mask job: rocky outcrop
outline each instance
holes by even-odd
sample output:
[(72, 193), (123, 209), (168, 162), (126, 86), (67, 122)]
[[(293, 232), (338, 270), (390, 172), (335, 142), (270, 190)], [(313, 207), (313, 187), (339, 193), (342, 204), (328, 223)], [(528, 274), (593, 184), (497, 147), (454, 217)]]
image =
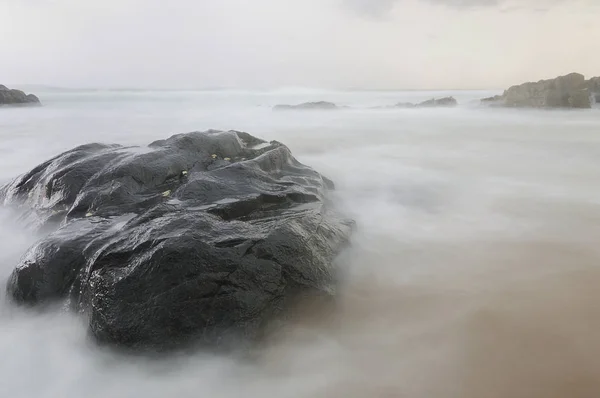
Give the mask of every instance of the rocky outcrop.
[(36, 305), (66, 299), (72, 308), (88, 317), (90, 332), (100, 341), (125, 347), (165, 349), (191, 342), (220, 346), (254, 340), (270, 319), (282, 313), (290, 302), (301, 295), (330, 296), (334, 294), (336, 281), (335, 257), (347, 243), (353, 224), (332, 211), (327, 195), (334, 185), (319, 173), (297, 161), (286, 146), (275, 141), (269, 143), (242, 132), (207, 131), (176, 135), (141, 148), (96, 144), (80, 146), (45, 162), (3, 188), (1, 194), (5, 205), (15, 207), (25, 220), (52, 231), (25, 254), (8, 281), (8, 294), (15, 302)]
[(590, 108), (595, 98), (600, 91), (600, 78), (593, 78), (587, 81), (583, 75), (576, 73), (573, 73), (557, 78), (526, 83), (519, 85), (513, 86), (506, 90), (503, 95), (482, 99), (481, 103), (485, 105), (492, 105), (508, 107), (529, 108)]
[[(589, 98), (589, 94), (585, 85), (585, 77), (577, 72), (567, 75), (548, 80), (543, 80), (533, 83), (527, 83), (520, 85), (511, 87), (505, 92), (504, 97), (505, 105), (509, 107), (526, 107), (549, 108), (557, 108), (561, 107), (568, 108), (576, 106), (579, 107), (590, 107)], [(587, 102), (580, 99), (587, 96), (588, 100)]]
[(20, 90), (12, 89), (8, 89), (5, 85), (0, 85), (0, 106), (5, 105), (39, 105), (40, 101), (35, 95), (31, 94), (27, 94)]
[(276, 105), (273, 109), (278, 111), (291, 110), (332, 110), (341, 109), (335, 104), (330, 102), (322, 101), (316, 102), (308, 102), (295, 105)]
[(417, 104), (411, 103), (398, 103), (393, 107), (400, 108), (419, 108), (442, 107), (453, 107), (457, 105), (456, 99), (452, 97), (444, 97), (437, 99), (435, 98), (428, 100), (422, 102)]

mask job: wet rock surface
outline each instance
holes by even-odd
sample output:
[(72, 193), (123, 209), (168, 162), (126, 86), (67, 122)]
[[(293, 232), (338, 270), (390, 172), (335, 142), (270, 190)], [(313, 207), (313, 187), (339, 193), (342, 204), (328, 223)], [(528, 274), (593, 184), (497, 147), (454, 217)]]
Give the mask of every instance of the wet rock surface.
[(40, 105), (40, 100), (35, 95), (31, 94), (27, 94), (20, 90), (10, 89), (3, 85), (0, 85), (0, 106), (5, 105)]
[(242, 132), (207, 131), (176, 135), (143, 148), (98, 144), (80, 146), (45, 162), (3, 188), (1, 194), (5, 205), (14, 207), (31, 226), (51, 232), (26, 253), (8, 281), (8, 295), (17, 303), (37, 305), (66, 299), (71, 308), (87, 317), (92, 335), (99, 341), (130, 348), (168, 349), (192, 342), (218, 347), (255, 340), (267, 323), (286, 309), (288, 303), (303, 295), (330, 296), (335, 295), (336, 275), (334, 259), (348, 242), (353, 223), (335, 213), (328, 202), (327, 193), (334, 185), (317, 172), (295, 160), (287, 147), (276, 141), (268, 143)]

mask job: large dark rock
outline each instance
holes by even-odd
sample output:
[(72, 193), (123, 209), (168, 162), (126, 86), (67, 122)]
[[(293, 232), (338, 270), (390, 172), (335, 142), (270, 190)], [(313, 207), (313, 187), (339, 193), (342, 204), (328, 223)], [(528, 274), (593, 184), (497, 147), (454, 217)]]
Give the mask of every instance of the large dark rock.
[(353, 224), (332, 211), (326, 197), (333, 184), (315, 171), (295, 160), (287, 147), (275, 141), (267, 143), (243, 132), (208, 131), (176, 135), (143, 148), (96, 144), (80, 146), (45, 162), (2, 189), (4, 204), (15, 206), (26, 219), (53, 231), (28, 251), (8, 281), (8, 293), (16, 302), (34, 305), (67, 298), (72, 308), (88, 316), (91, 333), (100, 341), (132, 348), (170, 348), (186, 342), (198, 342), (218, 346), (238, 341), (250, 341), (258, 336), (267, 322), (279, 314), (295, 299), (302, 295), (332, 296), (335, 292), (336, 274), (333, 260), (348, 241)]
[(0, 106), (5, 105), (39, 105), (40, 101), (35, 95), (31, 94), (26, 95), (23, 91), (14, 89), (8, 89), (5, 85), (0, 85)]
[(295, 105), (276, 105), (273, 109), (278, 111), (287, 110), (332, 110), (341, 109), (335, 104), (330, 102), (322, 101), (312, 102), (303, 103)]

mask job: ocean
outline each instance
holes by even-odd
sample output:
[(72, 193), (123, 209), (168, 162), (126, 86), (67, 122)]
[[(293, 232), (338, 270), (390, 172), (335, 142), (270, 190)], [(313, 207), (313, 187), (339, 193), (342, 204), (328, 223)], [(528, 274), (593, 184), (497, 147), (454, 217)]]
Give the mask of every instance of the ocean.
[[(600, 116), (600, 109), (564, 111), (493, 109), (478, 107), (478, 99), (501, 91), (335, 91), (289, 88), (269, 91), (38, 90), (43, 108), (0, 108), (0, 182), (5, 182), (60, 152), (82, 143), (96, 142), (144, 145), (176, 133), (210, 129), (239, 130), (288, 145), (298, 160), (315, 168), (337, 183), (333, 198), (337, 206), (358, 223), (351, 247), (338, 260), (345, 273), (334, 309), (303, 308), (295, 323), (275, 336), (250, 359), (194, 352), (163, 359), (124, 356), (89, 342), (82, 320), (60, 310), (32, 311), (12, 307), (5, 299), (5, 282), (24, 251), (40, 237), (18, 225), (4, 208), (0, 214), (0, 397), (16, 398), (75, 398), (256, 397), (301, 398), (308, 397), (507, 398), (600, 397), (600, 183)], [(416, 102), (452, 94), (461, 104), (455, 108), (417, 109), (368, 109), (407, 101)], [(328, 100), (351, 108), (337, 111), (272, 112), (273, 105)]]

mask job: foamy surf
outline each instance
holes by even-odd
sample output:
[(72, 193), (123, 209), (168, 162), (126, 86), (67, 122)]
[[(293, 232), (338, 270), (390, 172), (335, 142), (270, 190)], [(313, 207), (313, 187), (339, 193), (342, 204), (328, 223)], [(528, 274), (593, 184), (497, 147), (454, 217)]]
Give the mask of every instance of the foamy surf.
[[(217, 357), (199, 352), (162, 360), (134, 359), (91, 345), (81, 319), (57, 309), (34, 313), (9, 306), (2, 293), (0, 308), (1, 395), (16, 397), (149, 397), (210, 395), (216, 397), (470, 397), (592, 397), (600, 394), (598, 321), (599, 284), (600, 188), (595, 182), (600, 179), (600, 113), (595, 110), (572, 112), (495, 110), (465, 107), (406, 111), (348, 110), (340, 113), (278, 114), (257, 104), (299, 102), (309, 93), (235, 94), (227, 102), (210, 93), (156, 93), (149, 97), (100, 92), (82, 97), (76, 93), (47, 94), (45, 107), (33, 110), (2, 110), (1, 177), (4, 181), (73, 145), (97, 141), (130, 145), (144, 144), (174, 133), (215, 128), (246, 130), (265, 139), (284, 141), (301, 160), (336, 181), (335, 202), (358, 222), (353, 247), (338, 259), (344, 272), (337, 302), (329, 307), (301, 306), (293, 324), (277, 333), (250, 358)], [(22, 254), (37, 238), (6, 213), (0, 228), (0, 275), (4, 282)], [(394, 99), (416, 101), (430, 93), (337, 92), (339, 102), (364, 107)], [(456, 94), (472, 100), (486, 95), (477, 91)]]

